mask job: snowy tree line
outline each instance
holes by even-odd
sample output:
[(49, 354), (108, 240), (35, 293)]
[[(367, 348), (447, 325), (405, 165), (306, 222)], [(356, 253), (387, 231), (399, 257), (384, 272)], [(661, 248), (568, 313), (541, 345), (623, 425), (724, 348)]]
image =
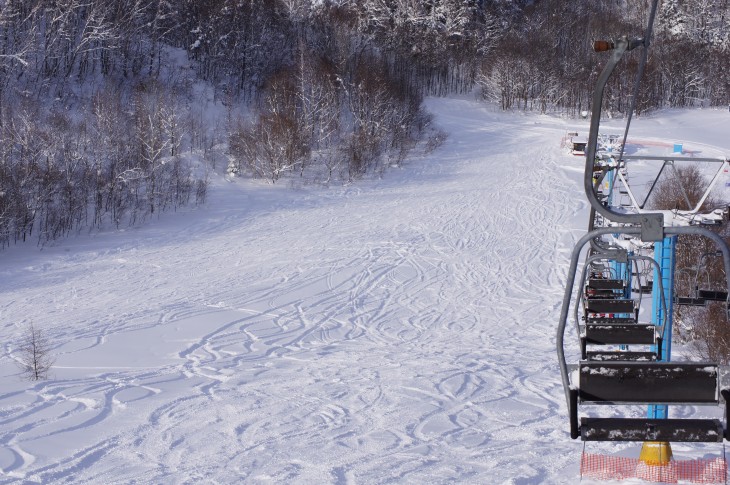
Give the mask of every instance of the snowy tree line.
[(204, 177), (196, 177), (180, 156), (184, 119), (153, 86), (146, 86), (146, 90), (137, 89), (129, 105), (109, 91), (97, 94), (85, 105), (79, 108), (76, 119), (62, 110), (46, 110), (37, 102), (18, 103), (5, 109), (0, 124), (0, 247), (35, 236), (39, 245), (84, 228), (102, 227), (105, 222), (116, 225), (133, 224), (156, 213), (206, 199), (206, 181)]
[[(590, 109), (593, 87), (607, 59), (607, 55), (594, 53), (592, 49), (593, 40), (613, 40), (622, 35), (642, 38), (649, 15), (651, 1), (627, 2), (617, 0), (605, 2), (574, 1), (568, 2), (537, 1), (524, 10), (523, 15), (507, 29), (491, 55), (485, 57), (477, 79), (484, 97), (498, 103), (503, 109), (550, 110), (558, 109), (572, 115)], [(657, 13), (649, 56), (636, 108), (643, 111), (667, 107), (726, 106), (730, 101), (730, 5), (727, 0), (663, 0)], [(628, 107), (639, 63), (640, 49), (627, 54), (607, 86), (603, 110), (614, 115), (624, 115)]]
[[(262, 177), (274, 182), (284, 177), (347, 181), (397, 164), (428, 135), (431, 148), (443, 137), (431, 133), (429, 116), (421, 109), (422, 96), (468, 93), (478, 87), (483, 96), (505, 109), (558, 110), (573, 114), (589, 108), (593, 85), (604, 61), (590, 49), (593, 39), (642, 33), (650, 1), (636, 2), (461, 0), (0, 0), (0, 247), (33, 235), (42, 243), (83, 228), (134, 223), (159, 212), (205, 198), (206, 174), (195, 162), (224, 147), (228, 173)], [(728, 103), (727, 0), (667, 0), (663, 1), (639, 106), (642, 111), (665, 106), (715, 105)], [(626, 113), (638, 57), (631, 54), (608, 86), (605, 110), (618, 114)], [(225, 105), (225, 114), (213, 120), (203, 111), (199, 83), (214, 91), (214, 104)]]
[(185, 102), (186, 87), (178, 80), (160, 77), (161, 37), (147, 24), (158, 16), (140, 1), (101, 2), (72, 0), (56, 2), (0, 1), (0, 248), (34, 237), (40, 245), (75, 231), (112, 225), (134, 224), (160, 212), (205, 199), (207, 182), (204, 170), (197, 170), (181, 155), (182, 149), (199, 146), (193, 112)]
[(196, 10), (181, 46), (189, 46), (200, 76), (220, 87), (229, 95), (250, 100), (258, 116), (237, 120), (229, 127), (230, 173), (250, 173), (275, 181), (285, 174), (318, 173), (321, 181), (348, 180), (400, 163), (428, 131), (430, 120), (420, 107), (423, 94), (469, 91), (473, 86), (475, 59), (487, 53), (495, 36), (492, 18), (474, 2), (444, 0), (429, 2), (398, 1), (348, 2), (317, 2), (287, 0), (278, 2), (206, 2), (217, 7)]

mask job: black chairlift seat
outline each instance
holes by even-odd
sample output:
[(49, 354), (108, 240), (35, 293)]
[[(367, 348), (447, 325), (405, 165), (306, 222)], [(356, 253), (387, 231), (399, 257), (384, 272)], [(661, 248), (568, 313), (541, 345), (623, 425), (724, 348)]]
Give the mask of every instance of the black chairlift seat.
[(719, 368), (716, 364), (689, 362), (617, 363), (582, 362), (579, 365), (579, 398), (581, 402), (603, 403), (648, 404), (657, 403), (664, 404), (679, 403), (700, 405), (718, 403)]
[(585, 302), (584, 307), (585, 311), (589, 313), (614, 314), (633, 314), (635, 311), (635, 303), (633, 299), (617, 298), (608, 299), (604, 298), (588, 298)]
[(591, 313), (614, 313), (623, 314), (634, 313), (635, 307), (635, 303), (633, 299), (619, 298), (612, 298), (608, 299), (604, 298), (587, 298), (585, 304), (585, 310)]
[(632, 324), (638, 322), (638, 312), (635, 306), (634, 300), (630, 299), (587, 298), (584, 303), (584, 318), (587, 324), (595, 323), (619, 325)]
[(704, 299), (708, 301), (727, 301), (728, 293), (727, 291), (700, 290), (698, 290), (698, 297)]
[(598, 345), (625, 344), (655, 344), (658, 339), (657, 330), (659, 327), (650, 323), (586, 323), (583, 328), (583, 337), (587, 344)]
[(705, 298), (686, 297), (682, 297), (674, 296), (674, 304), (682, 306), (705, 306), (707, 299)]
[(586, 298), (591, 299), (613, 299), (620, 298), (624, 295), (614, 290), (599, 290), (587, 287), (586, 286), (585, 293)]
[(721, 393), (726, 402), (726, 417), (727, 421), (729, 390), (720, 390), (719, 368), (717, 364), (688, 362), (622, 362), (582, 361), (578, 367), (578, 386), (570, 391), (571, 438), (575, 439), (579, 437), (584, 441), (664, 441), (687, 442), (721, 442), (727, 435), (722, 422), (717, 419), (586, 418), (578, 419), (578, 404), (669, 404), (702, 405), (719, 404)]
[(624, 281), (619, 279), (597, 278), (590, 278), (587, 282), (585, 288), (585, 294), (587, 298), (596, 299), (611, 299), (622, 298), (622, 293), (626, 290), (626, 285)]
[[(662, 350), (662, 339), (658, 332), (662, 329), (652, 324), (626, 323), (622, 324), (608, 323), (587, 323), (582, 327), (581, 344), (581, 357), (589, 361), (656, 361)], [(592, 346), (621, 345), (656, 345), (652, 351), (640, 352), (634, 351), (630, 352), (622, 350), (616, 351), (601, 350), (588, 352), (588, 345)]]
[(624, 280), (618, 279), (596, 278), (590, 278), (587, 283), (585, 287), (597, 290), (624, 290), (626, 286)]
[(640, 285), (637, 287), (632, 287), (632, 292), (634, 293), (638, 293), (647, 294), (652, 292), (653, 288), (653, 282), (649, 282), (645, 285)]

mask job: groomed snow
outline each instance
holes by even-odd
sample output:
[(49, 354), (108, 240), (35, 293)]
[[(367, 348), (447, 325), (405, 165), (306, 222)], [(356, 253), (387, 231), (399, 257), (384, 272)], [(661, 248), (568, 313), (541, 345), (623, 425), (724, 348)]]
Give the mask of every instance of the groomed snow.
[[(570, 251), (587, 226), (587, 203), (582, 192), (583, 158), (566, 155), (558, 146), (566, 130), (587, 133), (587, 123), (537, 115), (505, 114), (466, 99), (432, 99), (426, 103), (450, 137), (440, 149), (388, 172), (384, 178), (338, 188), (273, 186), (239, 179), (232, 183), (215, 179), (207, 206), (186, 213), (168, 214), (142, 227), (77, 236), (40, 250), (31, 243), (0, 252), (0, 324), (4, 338), (0, 358), (0, 483), (309, 483), (313, 484), (430, 483), (577, 483), (582, 442), (569, 439), (567, 414), (555, 350), (555, 334)], [(727, 110), (668, 111), (635, 120), (632, 135), (654, 140), (683, 141), (685, 149), (708, 156), (729, 153)], [(30, 321), (52, 339), (56, 362), (50, 381), (23, 382), (15, 362), (22, 327)], [(721, 445), (676, 445), (675, 456), (698, 457), (722, 454)], [(590, 444), (588, 450), (638, 455), (639, 445)], [(622, 123), (606, 123), (620, 132)]]

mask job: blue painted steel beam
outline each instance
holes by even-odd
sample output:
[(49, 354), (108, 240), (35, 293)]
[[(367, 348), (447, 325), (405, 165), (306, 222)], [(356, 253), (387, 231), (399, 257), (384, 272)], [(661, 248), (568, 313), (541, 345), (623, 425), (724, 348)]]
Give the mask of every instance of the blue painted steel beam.
[[(654, 281), (661, 279), (666, 305), (667, 317), (662, 343), (662, 351), (658, 361), (669, 362), (671, 358), (672, 328), (674, 278), (677, 236), (666, 237), (661, 241), (655, 242), (654, 257), (659, 264), (662, 274), (655, 268), (654, 273)], [(664, 309), (661, 303), (661, 297), (659, 285), (654, 284), (652, 291), (652, 324), (661, 325), (665, 318)], [(648, 417), (655, 419), (668, 419), (668, 405), (648, 405)]]

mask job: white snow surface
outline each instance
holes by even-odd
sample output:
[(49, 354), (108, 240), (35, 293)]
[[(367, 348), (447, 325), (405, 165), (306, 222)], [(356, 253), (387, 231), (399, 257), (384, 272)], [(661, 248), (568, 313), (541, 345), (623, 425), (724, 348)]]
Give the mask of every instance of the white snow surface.
[[(214, 180), (207, 206), (161, 217), (141, 227), (79, 235), (39, 250), (32, 242), (0, 252), (0, 483), (304, 483), (308, 484), (453, 483), (577, 483), (582, 442), (569, 439), (566, 405), (557, 363), (555, 336), (570, 252), (587, 227), (588, 208), (582, 189), (583, 158), (565, 154), (558, 145), (566, 130), (588, 133), (587, 122), (547, 116), (503, 113), (469, 99), (429, 99), (426, 105), (450, 137), (441, 148), (388, 172), (384, 178), (337, 188), (275, 186), (247, 180)], [(699, 157), (730, 153), (727, 131), (730, 114), (724, 110), (666, 111), (634, 120), (632, 135), (673, 142), (678, 138)], [(22, 381), (16, 361), (24, 325), (31, 322), (51, 339), (56, 362), (49, 381)], [(721, 445), (676, 445), (675, 456), (717, 456)], [(639, 444), (591, 444), (587, 450), (638, 455)], [(577, 355), (577, 337), (568, 334), (567, 338)]]

